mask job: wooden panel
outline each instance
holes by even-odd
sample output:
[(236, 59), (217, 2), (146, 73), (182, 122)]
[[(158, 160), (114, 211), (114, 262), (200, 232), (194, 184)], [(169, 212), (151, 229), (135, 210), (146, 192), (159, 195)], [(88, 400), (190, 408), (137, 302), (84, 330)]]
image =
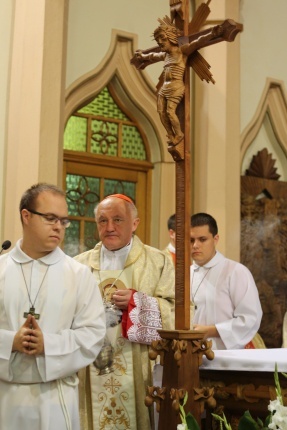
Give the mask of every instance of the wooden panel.
[(287, 307), (287, 282), (286, 278), (287, 264), (287, 183), (275, 180), (249, 176), (242, 176), (241, 182), (241, 263), (247, 266), (251, 272), (255, 280), (259, 293), (263, 311), (263, 315), (259, 332), (268, 348), (280, 348), (282, 344), (282, 332), (283, 320)]

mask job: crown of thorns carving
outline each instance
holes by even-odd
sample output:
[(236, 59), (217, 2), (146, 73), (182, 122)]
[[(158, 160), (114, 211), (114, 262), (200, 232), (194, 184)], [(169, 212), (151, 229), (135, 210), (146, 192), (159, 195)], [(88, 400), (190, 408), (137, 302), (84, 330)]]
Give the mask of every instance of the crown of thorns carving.
[(162, 19), (158, 18), (158, 23), (159, 21), (160, 25), (154, 32), (153, 35), (155, 40), (156, 40), (160, 33), (164, 32), (166, 35), (169, 41), (173, 44), (178, 44), (178, 37), (182, 35), (181, 34), (180, 30), (172, 23), (171, 19), (167, 16), (166, 16)]

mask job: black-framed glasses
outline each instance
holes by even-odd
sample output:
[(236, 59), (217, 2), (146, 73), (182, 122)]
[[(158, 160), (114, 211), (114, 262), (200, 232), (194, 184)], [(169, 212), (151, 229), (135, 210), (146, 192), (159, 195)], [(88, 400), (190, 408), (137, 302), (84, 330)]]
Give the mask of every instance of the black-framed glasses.
[(27, 210), (31, 213), (38, 215), (42, 218), (42, 220), (45, 224), (54, 225), (59, 221), (64, 228), (68, 228), (69, 227), (71, 222), (68, 218), (64, 217), (63, 218), (55, 216), (56, 215), (50, 214), (45, 214), (29, 209), (25, 209)]

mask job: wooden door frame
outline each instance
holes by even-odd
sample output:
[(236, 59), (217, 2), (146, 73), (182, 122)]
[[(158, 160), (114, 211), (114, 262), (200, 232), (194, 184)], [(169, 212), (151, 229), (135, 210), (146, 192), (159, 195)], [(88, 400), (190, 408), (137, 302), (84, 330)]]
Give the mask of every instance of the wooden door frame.
[(69, 173), (83, 176), (98, 177), (105, 177), (111, 179), (135, 182), (137, 184), (136, 189), (135, 201), (141, 221), (137, 229), (137, 234), (144, 243), (150, 244), (151, 218), (151, 174), (153, 166), (151, 162), (126, 160), (90, 154), (84, 154), (74, 151), (64, 150), (63, 173), (63, 188), (66, 189), (66, 175)]

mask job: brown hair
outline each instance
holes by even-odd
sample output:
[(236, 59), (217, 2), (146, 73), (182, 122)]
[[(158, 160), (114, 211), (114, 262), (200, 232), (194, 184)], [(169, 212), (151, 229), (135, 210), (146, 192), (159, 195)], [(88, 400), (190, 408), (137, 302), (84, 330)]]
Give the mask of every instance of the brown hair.
[(60, 188), (54, 185), (53, 185), (46, 183), (39, 183), (32, 186), (28, 189), (26, 190), (22, 196), (20, 201), (19, 208), (21, 219), (22, 222), (22, 218), (21, 213), (23, 209), (30, 209), (35, 210), (36, 202), (37, 198), (41, 193), (45, 192), (49, 192), (60, 195), (66, 198), (66, 193)]

